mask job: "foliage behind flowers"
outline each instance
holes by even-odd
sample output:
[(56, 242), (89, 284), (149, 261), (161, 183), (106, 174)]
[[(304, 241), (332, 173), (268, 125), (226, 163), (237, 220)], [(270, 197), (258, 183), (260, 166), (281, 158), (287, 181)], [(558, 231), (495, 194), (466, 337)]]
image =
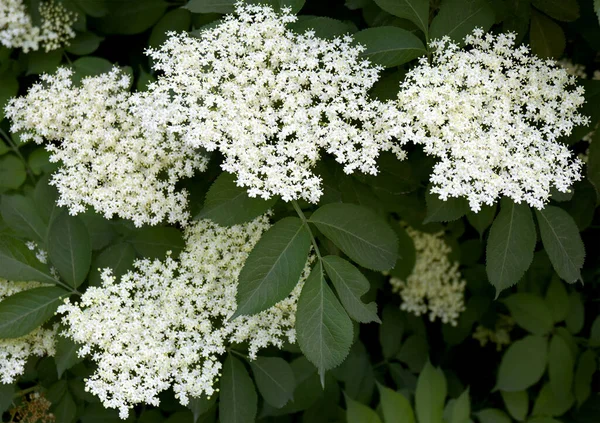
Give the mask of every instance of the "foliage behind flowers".
[(471, 423), (577, 423), (596, 422), (600, 405), (598, 363), (600, 328), (596, 250), (600, 147), (592, 130), (600, 121), (600, 81), (584, 78), (599, 72), (597, 1), (520, 2), (493, 0), (429, 0), (324, 2), (296, 0), (262, 2), (61, 0), (0, 2), (0, 131), (0, 411), (6, 421), (252, 422), (263, 421)]

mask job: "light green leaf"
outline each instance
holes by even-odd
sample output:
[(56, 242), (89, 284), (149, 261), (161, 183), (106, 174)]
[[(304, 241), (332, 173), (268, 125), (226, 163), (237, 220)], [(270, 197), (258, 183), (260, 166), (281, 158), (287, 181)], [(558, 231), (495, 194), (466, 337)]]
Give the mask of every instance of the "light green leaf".
[(40, 287), (16, 293), (4, 299), (0, 304), (0, 338), (17, 338), (26, 335), (52, 317), (64, 298), (68, 296), (68, 292), (61, 288), (55, 287)]
[(348, 423), (382, 423), (379, 417), (375, 411), (359, 402), (353, 400), (345, 394), (345, 398), (347, 406), (346, 417)]
[(502, 397), (507, 410), (513, 418), (519, 421), (523, 421), (526, 417), (528, 413), (529, 409), (529, 399), (527, 391), (523, 390), (524, 391), (513, 391), (515, 392), (500, 391)]
[(546, 416), (551, 417), (560, 416), (569, 410), (572, 406), (574, 402), (574, 396), (570, 391), (567, 397), (559, 397), (555, 395), (550, 383), (546, 383), (540, 391), (534, 403), (532, 412), (532, 416)]
[(47, 266), (43, 264), (36, 258), (35, 253), (29, 250), (23, 242), (12, 237), (4, 235), (0, 235), (0, 262), (3, 264), (0, 267), (0, 277), (8, 280), (17, 281), (35, 281), (54, 284), (57, 282), (50, 274)]
[(508, 308), (512, 316), (518, 325), (536, 335), (545, 335), (551, 331), (554, 325), (552, 315), (550, 310), (542, 298), (530, 293), (515, 293), (504, 299), (503, 301)]
[(367, 48), (361, 53), (361, 57), (365, 58), (376, 64), (387, 68), (399, 66), (425, 54), (426, 50), (421, 40), (411, 32), (401, 28), (389, 26), (381, 26), (383, 27), (368, 28), (354, 34), (354, 40)]
[(313, 213), (309, 220), (313, 224), (340, 249), (354, 261), (360, 265), (369, 269), (383, 271), (388, 270), (395, 265), (398, 255), (398, 241), (395, 233), (388, 223), (368, 208), (352, 204), (332, 203), (322, 207)]
[(317, 263), (305, 283), (298, 301), (296, 316), (296, 332), (299, 345), (305, 357), (317, 367), (323, 385), (325, 371), (338, 366), (346, 358), (353, 341), (353, 327), (350, 319), (324, 279), (323, 268)]
[(510, 418), (503, 410), (488, 408), (490, 409), (484, 409), (478, 412), (477, 415), (480, 423), (512, 423)]
[(561, 278), (570, 283), (574, 282), (581, 279), (580, 271), (583, 265), (585, 256), (585, 250), (577, 226), (572, 218), (567, 212), (560, 208), (552, 206), (548, 206), (542, 210), (536, 210), (536, 214), (543, 244), (555, 270)]
[(470, 402), (469, 389), (467, 388), (456, 400), (453, 405), (450, 417), (448, 423), (468, 423), (470, 419), (471, 409)]
[(78, 217), (69, 215), (65, 212), (58, 216), (51, 225), (48, 232), (48, 252), (50, 260), (65, 281), (74, 288), (77, 288), (85, 279), (89, 270), (91, 262), (92, 249), (90, 237), (85, 225)]
[(254, 423), (257, 411), (257, 395), (252, 380), (242, 362), (229, 353), (223, 365), (222, 375), (220, 385), (219, 415), (221, 423)]
[(376, 303), (372, 302), (368, 304), (363, 303), (361, 297), (369, 291), (370, 283), (362, 273), (357, 268), (347, 261), (337, 256), (330, 255), (323, 258), (323, 264), (326, 272), (333, 284), (343, 305), (350, 317), (359, 322), (364, 323), (375, 322), (382, 323), (377, 315), (377, 307)]
[(442, 371), (438, 368), (434, 368), (428, 360), (419, 376), (417, 383), (415, 397), (415, 406), (418, 423), (443, 423), (443, 415), (444, 407), (447, 391), (447, 384), (446, 379)]
[(535, 226), (531, 212), (526, 204), (516, 204), (507, 199), (502, 199), (500, 212), (492, 224), (486, 247), (486, 271), (490, 282), (496, 289), (497, 296), (503, 290), (513, 285), (519, 281), (531, 264), (533, 258), (536, 241), (536, 235)]
[[(25, 182), (27, 175), (24, 164), (18, 157), (13, 154), (7, 154), (0, 158), (0, 188), (11, 189), (17, 189)], [(0, 107), (0, 119), (3, 113)]]
[(530, 32), (530, 44), (532, 52), (543, 58), (554, 58), (558, 59), (562, 55), (566, 45), (566, 41), (564, 32), (560, 25), (545, 15), (532, 9), (531, 15)]
[(44, 242), (46, 237), (47, 226), (40, 216), (33, 200), (27, 197), (20, 195), (15, 195), (11, 196), (2, 196), (2, 200), (0, 204), (0, 212), (2, 217), (7, 224), (21, 236), (25, 236), (29, 239), (39, 242)]
[(572, 388), (574, 373), (575, 360), (569, 347), (565, 340), (560, 336), (554, 335), (551, 340), (548, 355), (548, 369), (550, 384), (553, 391), (554, 395), (560, 398), (565, 399), (572, 395)]
[(316, 36), (320, 38), (331, 39), (356, 32), (356, 27), (352, 24), (327, 17), (319, 16), (301, 15), (296, 22), (289, 23), (288, 28), (298, 33), (302, 34), (308, 30), (313, 30)]
[(392, 390), (377, 383), (380, 395), (380, 403), (385, 423), (414, 423), (415, 421), (414, 413), (410, 403), (406, 397), (400, 393)]
[(532, 0), (533, 7), (534, 6), (549, 16), (559, 21), (570, 22), (576, 21), (580, 14), (579, 11), (579, 6), (577, 0)]
[(183, 7), (189, 10), (193, 13), (220, 13), (224, 14), (233, 13), (236, 0), (191, 0)]
[(248, 257), (240, 273), (238, 282), (237, 299), (238, 307), (232, 319), (240, 315), (251, 315), (267, 309), (287, 297), (297, 284), (304, 268), (310, 247), (310, 235), (300, 218), (288, 217), (279, 221), (264, 233)]
[(171, 227), (166, 227), (156, 226), (154, 227), (145, 227), (135, 232), (135, 234), (129, 241), (138, 253), (143, 257), (151, 259), (163, 259), (170, 250), (172, 254), (171, 257), (176, 258), (185, 246), (182, 234), (178, 229)]
[(276, 408), (281, 408), (289, 401), (293, 399), (293, 394), (295, 387), (295, 380), (292, 368), (286, 361), (278, 357), (259, 357), (255, 360), (250, 362), (254, 376), (255, 381), (259, 391), (266, 402)]
[(496, 204), (490, 206), (483, 204), (480, 211), (476, 213), (472, 211), (468, 212), (466, 216), (468, 221), (478, 232), (481, 238), (486, 230), (492, 223), (496, 214), (497, 208)]
[(235, 176), (229, 173), (223, 172), (217, 178), (211, 187), (207, 192), (203, 209), (194, 219), (209, 219), (222, 226), (229, 226), (250, 221), (263, 214), (274, 205), (277, 200), (276, 196), (266, 201), (260, 198), (252, 198), (248, 196), (246, 188), (237, 186), (235, 182)]
[(553, 277), (547, 290), (545, 300), (552, 315), (554, 322), (557, 323), (566, 319), (569, 311), (569, 296), (564, 284), (559, 278)]
[(544, 373), (547, 361), (547, 340), (543, 337), (535, 335), (529, 335), (522, 339), (514, 342), (506, 351), (503, 356), (500, 364), (496, 386), (500, 390), (511, 392), (520, 391), (524, 390), (538, 382)]
[(77, 352), (81, 346), (76, 344), (72, 340), (61, 335), (58, 335), (56, 345), (56, 352), (54, 359), (56, 366), (58, 378), (60, 379), (65, 371), (83, 360), (85, 358), (77, 356)]
[(597, 370), (597, 355), (591, 350), (587, 350), (582, 353), (577, 364), (577, 367), (575, 372), (574, 385), (575, 396), (577, 401), (578, 406), (580, 406), (590, 397), (593, 377), (594, 374)]
[(378, 6), (385, 11), (397, 17), (409, 20), (422, 30), (427, 38), (429, 26), (429, 0), (375, 0)]
[(469, 34), (476, 28), (480, 28), (486, 31), (495, 23), (495, 15), (494, 10), (490, 2), (486, 0), (444, 0), (441, 5), (438, 13), (430, 25), (430, 39), (440, 39), (446, 35), (459, 44), (463, 44), (464, 37)]
[(426, 224), (432, 222), (447, 222), (457, 220), (466, 214), (469, 210), (469, 208), (467, 200), (463, 198), (455, 198), (451, 197), (444, 201), (439, 198), (438, 194), (433, 193), (428, 189), (425, 195), (425, 197), (427, 208), (427, 214), (425, 219), (422, 223)]

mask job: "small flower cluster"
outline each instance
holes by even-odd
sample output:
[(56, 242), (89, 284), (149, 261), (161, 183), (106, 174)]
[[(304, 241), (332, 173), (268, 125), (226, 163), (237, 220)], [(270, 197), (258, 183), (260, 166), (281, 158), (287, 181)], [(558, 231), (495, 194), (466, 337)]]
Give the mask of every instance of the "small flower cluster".
[(25, 97), (11, 99), (6, 109), (6, 115), (13, 120), (12, 132), (22, 132), (22, 139), (41, 143), (45, 141), (60, 141), (55, 144), (49, 143), (46, 148), (52, 153), (50, 161), (63, 163), (52, 178), (51, 184), (56, 186), (60, 195), (58, 206), (68, 206), (72, 214), (83, 212), (89, 204), (109, 218), (115, 215), (132, 220), (137, 227), (145, 223), (156, 224), (166, 218), (170, 222), (186, 222), (188, 218), (186, 191), (175, 191), (175, 182), (206, 168), (207, 159), (193, 147), (181, 142), (177, 135), (167, 130), (165, 122), (161, 118), (161, 111), (167, 106), (169, 96), (160, 96), (153, 93), (129, 93), (130, 78), (115, 68), (109, 73), (83, 79), (80, 86), (73, 86), (71, 69), (60, 68), (55, 75), (43, 75), (41, 83), (34, 85)]
[(515, 34), (501, 34), (496, 36), (477, 30), (465, 38), (468, 49), (461, 49), (447, 38), (431, 43), (433, 50), (432, 64), (425, 57), (407, 75), (398, 95), (398, 106), (411, 120), (405, 127), (403, 141), (410, 141), (423, 146), (426, 153), (439, 158), (430, 178), (435, 192), (444, 200), (450, 197), (467, 197), (472, 211), (478, 211), (483, 203), (491, 205), (501, 196), (506, 196), (518, 203), (525, 201), (532, 207), (543, 208), (549, 197), (551, 186), (564, 193), (573, 182), (580, 179), (581, 161), (572, 158), (567, 147), (557, 141), (560, 136), (569, 134), (575, 125), (587, 124), (587, 119), (576, 111), (584, 103), (583, 88), (574, 86), (577, 79), (551, 61), (544, 61), (530, 54), (526, 46), (515, 48)]
[(158, 394), (172, 386), (181, 404), (187, 404), (189, 397), (210, 396), (215, 392), (215, 383), (219, 376), (221, 367), (219, 358), (232, 343), (247, 345), (249, 356), (254, 359), (258, 350), (269, 345), (282, 346), (284, 341), (295, 342), (295, 309), (302, 285), (309, 272), (309, 262), (298, 285), (288, 297), (271, 308), (252, 316), (241, 316), (229, 322), (236, 308), (237, 278), (249, 253), (263, 233), (269, 228), (268, 217), (262, 216), (247, 224), (224, 228), (204, 219), (186, 228), (186, 247), (177, 261), (169, 257), (163, 261), (137, 260), (134, 265), (135, 270), (127, 273), (118, 283), (107, 268), (102, 273), (102, 286), (88, 288), (77, 305), (67, 302), (58, 309), (67, 328), (67, 335), (82, 346), (79, 355), (91, 354), (92, 359), (97, 362), (98, 369), (86, 382), (87, 388), (100, 398), (105, 407), (119, 409), (121, 418), (127, 417), (129, 408), (138, 403), (159, 404)]
[(475, 339), (479, 341), (482, 347), (490, 343), (496, 344), (496, 350), (500, 351), (511, 343), (510, 333), (515, 325), (514, 319), (510, 316), (501, 314), (495, 324), (494, 329), (490, 329), (482, 325), (478, 325), (472, 336)]
[(268, 198), (277, 195), (286, 201), (302, 198), (316, 204), (322, 193), (319, 177), (312, 171), (322, 152), (331, 154), (349, 174), (357, 170), (369, 174), (377, 173), (376, 160), (382, 150), (393, 150), (401, 160), (405, 153), (390, 139), (397, 134), (398, 113), (392, 103), (382, 103), (369, 99), (368, 91), (378, 79), (378, 69), (359, 57), (364, 48), (351, 45), (352, 39), (348, 36), (330, 41), (318, 38), (310, 31), (299, 35), (287, 29), (286, 24), (297, 19), (287, 10), (278, 15), (271, 7), (238, 3), (235, 15), (229, 15), (216, 27), (202, 31), (198, 38), (183, 34), (173, 34), (160, 49), (147, 51), (157, 69), (164, 75), (149, 89), (172, 94), (172, 127), (187, 145), (220, 151), (224, 157), (223, 169), (236, 175), (238, 185), (248, 187), (249, 196)]
[[(52, 357), (55, 353), (55, 338), (57, 330), (57, 325), (50, 329), (38, 328), (26, 335), (19, 338), (9, 339), (0, 339), (0, 383), (5, 384), (13, 383), (17, 377), (23, 373), (26, 362), (31, 355), (42, 356), (47, 355)], [(39, 287), (43, 284), (36, 282), (17, 282), (0, 280), (0, 301), (19, 292)]]
[(76, 35), (71, 26), (75, 23), (76, 15), (65, 8), (62, 4), (52, 0), (44, 1), (39, 4), (39, 12), (41, 20), (41, 26), (35, 26), (23, 0), (1, 0), (0, 5), (0, 44), (10, 48), (21, 48), (26, 53), (30, 51), (37, 51), (42, 45), (46, 52), (57, 49), (65, 45)]
[(431, 322), (440, 317), (443, 323), (449, 323), (455, 327), (460, 313), (465, 310), (464, 293), (466, 285), (458, 269), (458, 263), (451, 263), (447, 255), (452, 251), (443, 238), (443, 232), (432, 234), (420, 232), (408, 226), (406, 230), (413, 240), (416, 251), (416, 262), (412, 272), (405, 281), (392, 277), (390, 283), (394, 292), (398, 292), (402, 299), (401, 309), (419, 316), (428, 312)]

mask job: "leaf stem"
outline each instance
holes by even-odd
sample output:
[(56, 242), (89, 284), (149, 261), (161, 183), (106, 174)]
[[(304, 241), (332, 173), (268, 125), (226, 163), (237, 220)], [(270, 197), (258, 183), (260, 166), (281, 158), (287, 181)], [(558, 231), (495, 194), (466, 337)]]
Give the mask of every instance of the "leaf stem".
[(306, 218), (306, 217), (298, 204), (295, 200), (292, 200), (292, 204), (295, 210), (305, 226), (309, 233), (310, 234), (311, 242), (315, 250), (315, 252), (318, 258), (320, 263), (322, 262), (322, 257), (318, 246), (315, 238)]

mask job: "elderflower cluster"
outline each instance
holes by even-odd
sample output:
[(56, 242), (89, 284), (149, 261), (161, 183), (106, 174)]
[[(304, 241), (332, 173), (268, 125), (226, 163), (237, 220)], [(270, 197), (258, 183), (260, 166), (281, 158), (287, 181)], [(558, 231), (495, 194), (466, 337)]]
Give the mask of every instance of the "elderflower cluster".
[(134, 263), (134, 269), (117, 281), (108, 268), (102, 272), (102, 286), (88, 288), (77, 305), (67, 302), (59, 308), (69, 337), (81, 345), (80, 355), (90, 354), (98, 366), (96, 372), (86, 380), (86, 388), (99, 397), (106, 408), (118, 408), (121, 418), (126, 418), (129, 409), (140, 402), (158, 406), (158, 394), (172, 386), (177, 398), (185, 405), (190, 397), (211, 396), (216, 390), (215, 383), (220, 375), (221, 365), (219, 358), (232, 343), (245, 344), (250, 358), (256, 358), (256, 351), (269, 345), (282, 347), (284, 340), (295, 342), (295, 309), (302, 285), (309, 272), (309, 262), (298, 285), (288, 297), (271, 308), (252, 316), (240, 316), (232, 321), (228, 321), (236, 309), (237, 278), (249, 253), (261, 236), (269, 228), (268, 217), (262, 216), (249, 223), (225, 228), (205, 220), (189, 225), (186, 230), (186, 247), (177, 261), (169, 257), (162, 261), (139, 260)]
[(581, 178), (581, 161), (572, 158), (566, 146), (557, 141), (559, 137), (570, 133), (575, 125), (587, 124), (587, 119), (576, 111), (584, 103), (583, 88), (575, 87), (576, 79), (550, 60), (544, 61), (532, 55), (526, 46), (515, 48), (515, 34), (486, 35), (478, 29), (464, 39), (468, 49), (462, 50), (447, 37), (432, 43), (433, 55), (431, 64), (424, 57), (407, 75), (398, 94), (398, 107), (409, 116), (410, 123), (404, 127), (404, 141), (410, 141), (423, 146), (426, 153), (439, 158), (430, 178), (435, 192), (444, 200), (450, 197), (467, 197), (472, 211), (478, 211), (483, 203), (491, 205), (501, 196), (508, 196), (518, 203), (525, 201), (532, 207), (543, 208), (548, 199), (553, 185), (559, 192), (566, 192), (572, 183)]
[[(17, 377), (23, 373), (27, 359), (32, 355), (41, 356), (47, 355), (52, 356), (55, 354), (55, 338), (57, 330), (57, 324), (49, 330), (41, 327), (34, 330), (28, 334), (18, 338), (10, 339), (0, 339), (0, 384), (10, 384), (14, 382)], [(0, 302), (10, 296), (25, 290), (36, 288), (43, 285), (37, 282), (17, 282), (2, 280), (0, 278)]]
[(190, 146), (220, 151), (224, 155), (223, 170), (237, 175), (237, 185), (247, 187), (250, 196), (268, 198), (277, 195), (288, 201), (301, 198), (316, 204), (322, 193), (320, 178), (312, 170), (322, 153), (329, 153), (343, 166), (346, 173), (358, 171), (370, 174), (377, 173), (376, 160), (382, 150), (393, 150), (401, 160), (405, 153), (390, 139), (398, 132), (398, 112), (393, 104), (370, 100), (367, 93), (377, 80), (379, 70), (360, 58), (363, 47), (353, 45), (350, 36), (328, 40), (318, 38), (310, 31), (300, 35), (287, 29), (285, 24), (297, 20), (288, 9), (278, 15), (271, 7), (236, 3), (236, 15), (228, 15), (218, 26), (202, 31), (197, 38), (184, 34), (172, 34), (161, 48), (147, 52), (154, 62), (154, 68), (163, 74), (150, 90), (172, 94), (172, 130), (181, 134), (182, 141)]
[(57, 49), (68, 43), (70, 39), (75, 38), (75, 33), (72, 27), (76, 20), (76, 15), (68, 10), (60, 3), (53, 0), (43, 1), (39, 4), (40, 26), (35, 25), (23, 0), (1, 0), (0, 5), (0, 44), (9, 48), (21, 48), (25, 52), (39, 50), (42, 45), (46, 52)]
[(23, 141), (33, 139), (37, 144), (48, 141), (46, 148), (51, 154), (50, 161), (63, 163), (52, 178), (51, 185), (56, 186), (60, 195), (58, 205), (66, 205), (72, 214), (82, 213), (89, 205), (108, 218), (116, 215), (133, 221), (136, 226), (159, 223), (165, 218), (170, 222), (186, 222), (189, 218), (186, 192), (175, 190), (175, 182), (206, 168), (207, 159), (193, 147), (181, 142), (178, 135), (168, 130), (161, 113), (168, 105), (168, 96), (155, 93), (129, 93), (130, 78), (116, 68), (103, 75), (84, 78), (80, 86), (75, 86), (71, 79), (73, 71), (61, 67), (55, 75), (42, 75), (42, 82), (34, 85), (25, 97), (11, 99), (6, 109), (6, 116), (12, 119), (12, 132), (21, 132)]
[(455, 327), (460, 313), (465, 310), (464, 293), (466, 285), (458, 269), (458, 263), (451, 263), (447, 255), (452, 251), (444, 241), (442, 232), (436, 234), (422, 233), (408, 226), (406, 230), (413, 240), (416, 251), (416, 261), (412, 273), (404, 280), (392, 276), (390, 283), (394, 292), (398, 292), (402, 300), (401, 309), (419, 316), (428, 312), (431, 322), (440, 317), (443, 323), (449, 323)]

